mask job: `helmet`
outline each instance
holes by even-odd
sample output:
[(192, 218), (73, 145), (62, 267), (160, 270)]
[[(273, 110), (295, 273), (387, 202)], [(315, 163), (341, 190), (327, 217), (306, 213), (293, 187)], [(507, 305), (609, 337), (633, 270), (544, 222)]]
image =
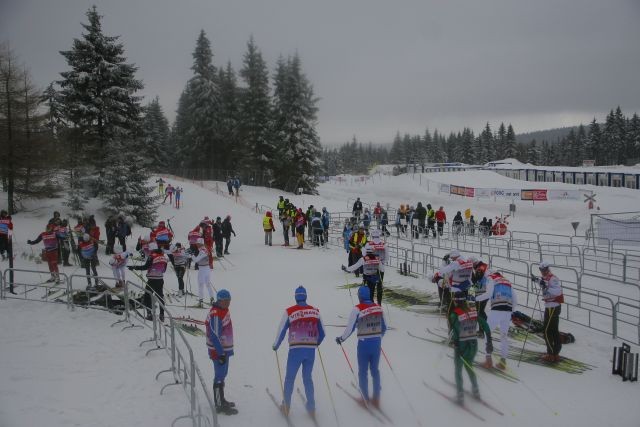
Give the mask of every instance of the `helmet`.
[(539, 268), (540, 270), (544, 270), (549, 268), (551, 264), (549, 262), (545, 261), (541, 261), (539, 264)]
[(451, 250), (453, 251), (450, 251), (449, 255), (451, 259), (455, 259), (461, 256), (459, 250), (455, 249)]
[(152, 251), (158, 250), (158, 246), (156, 242), (150, 242), (149, 245), (149, 249)]
[(225, 289), (222, 289), (218, 291), (216, 297), (218, 301), (223, 300), (230, 300), (231, 298), (230, 293), (229, 291)]
[(196, 240), (196, 244), (199, 245), (204, 245), (204, 240), (203, 238), (199, 238)]
[(362, 301), (367, 301), (371, 299), (370, 295), (370, 291), (368, 287), (366, 286), (360, 286), (358, 290), (358, 298)]
[(299, 303), (300, 302), (305, 302), (307, 298), (307, 294), (306, 290), (303, 286), (299, 286), (295, 291), (295, 301)]
[(366, 254), (374, 254), (375, 252), (374, 248), (369, 244), (367, 244), (364, 246), (364, 250)]

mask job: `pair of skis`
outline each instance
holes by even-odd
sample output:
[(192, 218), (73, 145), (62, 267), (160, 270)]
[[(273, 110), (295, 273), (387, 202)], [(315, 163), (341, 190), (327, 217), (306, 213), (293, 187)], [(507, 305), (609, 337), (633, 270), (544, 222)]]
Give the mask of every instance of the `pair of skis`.
[[(438, 394), (452, 403), (459, 407), (471, 416), (480, 421), (486, 421), (486, 419), (475, 411), (465, 404), (459, 402), (452, 396), (427, 383), (424, 379), (422, 384), (428, 389)], [(464, 390), (464, 394), (468, 396), (490, 410), (503, 417), (504, 413), (497, 408), (481, 398), (473, 397), (471, 392)], [(455, 388), (457, 386), (452, 382), (440, 375), (440, 378), (446, 383)]]

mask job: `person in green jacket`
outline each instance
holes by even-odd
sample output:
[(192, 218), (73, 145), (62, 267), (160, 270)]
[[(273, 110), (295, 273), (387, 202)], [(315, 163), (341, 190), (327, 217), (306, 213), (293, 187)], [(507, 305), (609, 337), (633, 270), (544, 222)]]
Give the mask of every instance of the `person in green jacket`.
[(477, 341), (477, 334), (478, 322), (485, 333), (486, 341), (486, 351), (487, 355), (491, 355), (493, 348), (491, 335), (491, 331), (486, 321), (477, 314), (474, 304), (467, 304), (467, 295), (466, 291), (454, 293), (453, 298), (454, 308), (451, 313), (449, 318), (451, 327), (451, 341), (454, 347), (454, 356), (455, 378), (457, 392), (456, 400), (461, 406), (464, 401), (463, 383), (462, 372), (463, 365), (469, 375), (472, 387), (472, 395), (479, 400), (480, 394), (477, 380), (473, 365), (478, 346)]

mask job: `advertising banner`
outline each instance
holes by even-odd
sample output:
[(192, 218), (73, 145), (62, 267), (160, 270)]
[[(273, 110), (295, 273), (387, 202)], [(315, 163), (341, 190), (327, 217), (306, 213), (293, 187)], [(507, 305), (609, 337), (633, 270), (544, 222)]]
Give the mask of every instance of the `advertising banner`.
[(548, 200), (580, 200), (582, 193), (578, 190), (548, 190), (547, 194)]
[(438, 190), (442, 193), (449, 194), (450, 192), (450, 185), (446, 184), (440, 184), (440, 190)]
[(492, 197), (493, 196), (497, 198), (514, 199), (520, 199), (521, 197), (521, 190), (519, 189), (502, 189), (496, 188), (493, 191)]
[(494, 193), (493, 189), (487, 188), (475, 188), (475, 197), (479, 198), (484, 197), (482, 198), (487, 198), (492, 197), (493, 193)]
[(473, 198), (474, 196), (474, 188), (467, 187), (463, 187), (465, 192), (465, 196)]
[(465, 187), (464, 187), (452, 185), (450, 187), (450, 193), (456, 195), (465, 196)]
[(544, 201), (548, 200), (547, 197), (547, 190), (537, 189), (522, 189), (521, 192), (521, 200), (538, 201)]

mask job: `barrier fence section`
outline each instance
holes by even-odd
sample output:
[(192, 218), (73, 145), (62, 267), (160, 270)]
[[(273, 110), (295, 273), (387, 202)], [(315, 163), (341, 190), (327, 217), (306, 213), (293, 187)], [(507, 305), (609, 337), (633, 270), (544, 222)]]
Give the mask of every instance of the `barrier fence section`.
[[(220, 427), (210, 389), (211, 382), (205, 380), (195, 360), (193, 350), (171, 312), (156, 293), (126, 280), (122, 291), (123, 299), (117, 305), (111, 297), (112, 293), (111, 287), (104, 290), (83, 287), (85, 281), (94, 280), (102, 283), (116, 280), (112, 277), (89, 276), (77, 274), (68, 276), (60, 272), (61, 283), (57, 284), (39, 283), (42, 281), (28, 282), (15, 280), (11, 283), (8, 278), (9, 273), (14, 273), (14, 276), (49, 277), (49, 271), (8, 268), (0, 272), (0, 299), (4, 300), (11, 299), (37, 302), (65, 304), (71, 311), (78, 307), (107, 310), (123, 317), (113, 323), (110, 327), (122, 326), (121, 331), (136, 328), (149, 328), (152, 332), (152, 337), (141, 342), (140, 347), (150, 343), (153, 347), (147, 351), (146, 356), (154, 351), (164, 350), (170, 360), (170, 367), (157, 373), (156, 380), (163, 374), (169, 374), (172, 380), (160, 389), (161, 396), (168, 387), (181, 385), (189, 404), (189, 413), (178, 417), (172, 422), (172, 427), (180, 420), (189, 419), (193, 427)], [(145, 295), (150, 302), (152, 315), (149, 320), (145, 314), (147, 308), (143, 302)], [(168, 325), (159, 318), (159, 307), (164, 310)], [(83, 295), (83, 297), (74, 299), (74, 295)], [(74, 293), (74, 291), (84, 291), (84, 294)], [(43, 290), (44, 294), (35, 291)]]
[[(534, 308), (539, 297), (539, 289), (532, 284), (531, 275), (542, 258), (551, 260), (555, 272), (561, 280), (565, 294), (565, 308), (562, 316), (568, 321), (640, 344), (640, 284), (623, 281), (623, 256), (611, 255), (613, 259), (597, 260), (600, 275), (596, 274), (597, 268), (589, 263), (594, 260), (584, 256), (583, 249), (568, 236), (522, 232), (514, 232), (501, 238), (454, 235), (449, 227), (440, 237), (414, 239), (412, 234), (396, 233), (383, 237), (386, 243), (387, 253), (386, 265), (425, 278), (441, 265), (443, 256), (454, 248), (479, 257), (488, 257), (490, 265), (495, 265), (511, 279), (517, 289), (525, 293), (524, 302), (519, 302), (525, 307)], [(350, 212), (333, 213), (328, 244), (343, 246), (342, 231), (344, 220), (352, 217)], [(590, 280), (608, 280), (606, 289), (582, 286), (583, 277)], [(606, 264), (606, 271), (616, 273), (608, 278), (602, 271)], [(376, 228), (375, 223), (369, 228)]]

